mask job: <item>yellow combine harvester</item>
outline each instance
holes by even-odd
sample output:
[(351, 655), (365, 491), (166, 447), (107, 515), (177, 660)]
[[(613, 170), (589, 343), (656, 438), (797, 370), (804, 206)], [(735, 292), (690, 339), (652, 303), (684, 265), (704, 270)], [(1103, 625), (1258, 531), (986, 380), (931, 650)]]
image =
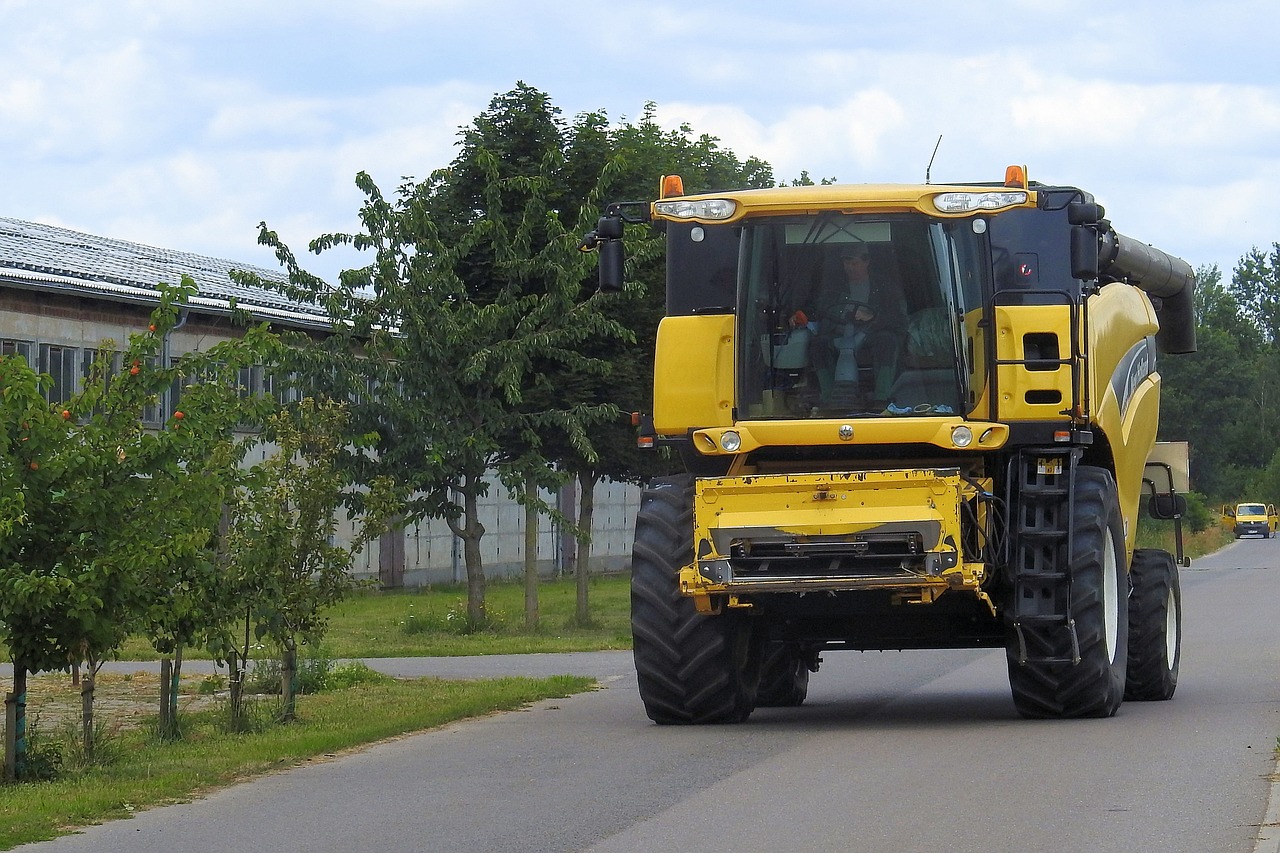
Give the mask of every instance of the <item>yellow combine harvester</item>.
[(653, 482), (645, 492), (636, 525), (632, 588), (634, 649), (641, 696), (651, 719), (663, 724), (742, 721), (759, 705), (801, 705), (822, 650), (1005, 647), (1015, 706), (1027, 717), (1110, 716), (1124, 699), (1168, 699), (1176, 686), (1179, 662), (1181, 538), (1177, 555), (1133, 547), (1143, 492), (1154, 515), (1177, 520), (1185, 506), (1185, 444), (1166, 448), (1154, 461), (1160, 386), (1156, 354), (1195, 351), (1194, 276), (1187, 263), (1116, 233), (1091, 195), (1076, 188), (1027, 182), (1023, 167), (1010, 167), (1002, 184), (832, 185), (685, 195), (678, 178), (665, 178), (658, 201), (611, 205), (583, 246), (600, 250), (601, 288), (622, 287), (624, 223), (644, 223), (666, 234), (667, 312), (657, 336), (653, 413), (642, 418), (642, 440), (674, 448), (689, 473)]

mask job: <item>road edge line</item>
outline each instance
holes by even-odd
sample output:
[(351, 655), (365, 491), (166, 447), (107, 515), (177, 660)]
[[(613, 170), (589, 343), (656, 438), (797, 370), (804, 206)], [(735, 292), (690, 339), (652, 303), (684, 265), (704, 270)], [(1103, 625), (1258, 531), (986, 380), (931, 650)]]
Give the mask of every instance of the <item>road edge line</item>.
[(1259, 826), (1253, 853), (1280, 853), (1280, 747), (1278, 747), (1275, 763), (1270, 778), (1270, 791), (1267, 808), (1262, 822)]

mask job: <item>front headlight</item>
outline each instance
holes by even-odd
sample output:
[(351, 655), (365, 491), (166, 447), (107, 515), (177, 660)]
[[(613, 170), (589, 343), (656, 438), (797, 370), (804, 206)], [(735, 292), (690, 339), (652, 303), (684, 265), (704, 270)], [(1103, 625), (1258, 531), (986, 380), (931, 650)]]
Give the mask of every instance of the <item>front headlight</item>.
[(727, 452), (733, 453), (738, 451), (741, 447), (742, 443), (740, 433), (730, 430), (725, 432), (721, 435), (720, 444), (722, 449)]
[(669, 217), (683, 219), (722, 220), (731, 218), (736, 210), (736, 202), (728, 199), (706, 199), (698, 200), (662, 201), (655, 203), (654, 208), (657, 213)]
[(996, 210), (1023, 204), (1027, 201), (1027, 193), (1022, 191), (1013, 192), (1007, 191), (992, 191), (988, 192), (946, 192), (933, 197), (935, 208), (944, 213), (963, 213), (980, 210)]
[(958, 448), (965, 448), (971, 445), (973, 438), (972, 430), (968, 427), (963, 425), (955, 427), (952, 431), (952, 440), (954, 445)]

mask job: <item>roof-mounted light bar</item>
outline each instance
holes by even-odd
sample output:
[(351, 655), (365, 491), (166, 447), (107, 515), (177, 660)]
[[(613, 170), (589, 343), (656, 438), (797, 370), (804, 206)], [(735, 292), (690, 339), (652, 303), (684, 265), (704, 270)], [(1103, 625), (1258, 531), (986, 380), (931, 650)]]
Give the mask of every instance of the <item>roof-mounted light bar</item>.
[(983, 210), (992, 211), (1025, 204), (1028, 198), (1027, 191), (979, 191), (977, 192), (947, 192), (936, 195), (933, 199), (934, 205), (940, 212), (957, 214)]
[(737, 205), (732, 199), (703, 199), (701, 200), (659, 201), (654, 204), (655, 211), (661, 215), (678, 219), (723, 220), (731, 218), (736, 213)]

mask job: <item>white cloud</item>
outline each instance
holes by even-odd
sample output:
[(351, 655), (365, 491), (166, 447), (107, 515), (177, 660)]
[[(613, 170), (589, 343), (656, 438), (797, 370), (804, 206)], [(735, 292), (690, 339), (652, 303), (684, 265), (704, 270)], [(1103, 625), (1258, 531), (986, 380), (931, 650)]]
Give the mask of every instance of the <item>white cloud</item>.
[[(844, 181), (857, 181), (884, 169), (890, 159), (887, 144), (892, 134), (903, 126), (906, 117), (902, 106), (887, 91), (872, 90), (854, 94), (850, 99), (836, 105), (800, 104), (764, 123), (740, 107), (678, 103), (657, 106), (657, 118), (664, 127), (674, 129), (687, 122), (697, 131), (710, 131), (740, 157), (758, 156), (772, 164), (776, 180), (785, 181), (798, 176), (802, 170), (809, 170), (814, 179), (837, 176)], [(841, 164), (839, 174), (827, 170)]]
[(779, 181), (809, 173), (849, 181), (920, 181), (938, 136), (942, 134), (933, 180), (1000, 179), (1007, 163), (1026, 163), (1033, 178), (1080, 185), (1098, 194), (1126, 234), (1228, 268), (1250, 246), (1280, 238), (1267, 190), (1280, 176), (1280, 85), (1268, 51), (1246, 47), (1241, 34), (1269, 32), (1280, 23), (1280, 6), (1232, 0), (1175, 14), (1154, 0), (1095, 8), (1015, 0), (985, 4), (804, 1), (789, 3), (651, 0), (586, 15), (551, 0), (372, 0), (366, 3), (228, 0), (215, 4), (64, 0), (56, 19), (35, 0), (0, 0), (0, 183), (7, 192), (2, 214), (247, 261), (271, 257), (253, 243), (264, 218), (297, 248), (320, 232), (353, 228), (360, 200), (353, 175), (365, 169), (390, 194), (404, 174), (422, 177), (453, 159), (457, 130), (520, 79), (545, 90), (566, 113), (599, 108), (634, 119), (651, 99), (665, 127), (687, 122), (741, 156), (769, 160)]

